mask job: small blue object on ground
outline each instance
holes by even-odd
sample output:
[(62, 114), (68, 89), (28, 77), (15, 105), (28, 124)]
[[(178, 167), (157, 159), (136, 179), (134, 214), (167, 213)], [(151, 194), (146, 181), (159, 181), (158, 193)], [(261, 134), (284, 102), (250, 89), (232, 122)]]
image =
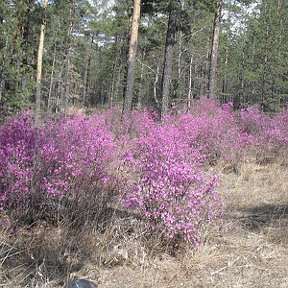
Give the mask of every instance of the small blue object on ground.
[(65, 285), (65, 288), (98, 288), (98, 285), (90, 281), (83, 279), (79, 279), (75, 278), (71, 280)]

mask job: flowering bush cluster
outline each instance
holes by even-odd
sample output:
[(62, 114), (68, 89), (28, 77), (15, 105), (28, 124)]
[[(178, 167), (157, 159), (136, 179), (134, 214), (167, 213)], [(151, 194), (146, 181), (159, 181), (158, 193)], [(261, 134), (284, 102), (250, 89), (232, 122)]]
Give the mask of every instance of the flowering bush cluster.
[(166, 237), (194, 242), (199, 241), (199, 228), (203, 222), (215, 219), (221, 214), (221, 200), (216, 192), (217, 178), (212, 172), (208, 173), (209, 164), (219, 161), (234, 163), (243, 155), (243, 151), (273, 149), (282, 153), (288, 153), (288, 111), (283, 111), (272, 118), (265, 114), (256, 106), (235, 113), (229, 103), (221, 106), (217, 101), (203, 98), (195, 102), (190, 112), (179, 116), (168, 115), (160, 124), (156, 116), (146, 111), (133, 111), (130, 117), (122, 117), (118, 108), (86, 116), (76, 115), (56, 120), (49, 120), (36, 130), (33, 126), (33, 118), (28, 114), (8, 119), (0, 128), (0, 210), (21, 206), (31, 200), (40, 204), (50, 199), (70, 199), (76, 196), (80, 198), (88, 198), (93, 196), (96, 202), (101, 200), (101, 194), (117, 176), (119, 199), (130, 209), (136, 209), (154, 227), (162, 231)]
[(234, 165), (246, 151), (258, 149), (260, 143), (278, 148), (280, 144), (287, 150), (288, 146), (286, 140), (288, 130), (287, 111), (280, 114), (273, 119), (254, 107), (241, 111), (239, 116), (232, 109), (232, 105), (228, 103), (222, 106), (216, 100), (200, 99), (188, 114), (177, 116), (168, 115), (162, 123), (158, 123), (146, 113), (135, 112), (132, 116), (133, 130), (136, 131), (137, 137), (133, 137), (126, 146), (128, 151), (125, 156), (125, 162), (128, 168), (128, 175), (133, 175), (130, 185), (126, 186), (124, 199), (127, 207), (137, 209), (155, 226), (172, 238), (181, 238), (187, 241), (197, 242), (199, 238), (199, 226), (205, 221), (217, 218), (221, 213), (221, 201), (215, 189), (217, 182), (217, 177), (208, 174), (205, 170), (207, 163), (220, 160)]
[(12, 206), (15, 202), (19, 203), (24, 201), (25, 195), (29, 194), (33, 175), (33, 162), (36, 140), (36, 132), (31, 123), (31, 117), (28, 115), (24, 115), (19, 118), (11, 118), (1, 127), (0, 134), (0, 182), (1, 194), (0, 209), (2, 210), (5, 205)]
[(32, 117), (28, 115), (24, 116), (8, 120), (6, 124), (1, 127), (0, 134), (0, 152), (1, 158), (0, 165), (1, 209), (22, 204), (33, 195), (33, 199), (41, 204), (42, 201), (46, 201), (48, 197), (63, 196), (68, 193), (76, 193), (83, 184), (100, 185), (104, 186), (109, 178), (108, 165), (113, 156), (114, 143), (111, 133), (106, 129), (104, 117), (91, 117), (77, 116), (57, 121), (49, 121), (38, 130), (33, 127), (33, 121)]
[(150, 222), (167, 236), (174, 239), (183, 239), (190, 242), (195, 242), (199, 241), (199, 228), (201, 223), (208, 220), (212, 220), (219, 216), (221, 209), (220, 199), (215, 190), (217, 183), (217, 177), (213, 175), (209, 175), (203, 171), (202, 166), (203, 157), (200, 152), (183, 139), (181, 131), (175, 125), (167, 126), (158, 125), (144, 130), (134, 142), (130, 151), (126, 155), (126, 163), (130, 168), (136, 180), (134, 180), (126, 191), (124, 199), (127, 207), (138, 209)]
[[(183, 138), (191, 145), (198, 148), (206, 156), (210, 163), (213, 163), (220, 159), (226, 162), (233, 162), (238, 160), (241, 151), (251, 144), (253, 140), (252, 136), (241, 129), (237, 124), (237, 116), (232, 112), (232, 107), (229, 103), (221, 107), (215, 100), (201, 99), (199, 102), (191, 112), (178, 118), (177, 123), (179, 130), (182, 131)], [(202, 111), (205, 106), (209, 107), (206, 111)]]
[(74, 190), (73, 185), (79, 185), (79, 181), (84, 183), (93, 179), (94, 183), (104, 183), (109, 179), (108, 170), (109, 161), (113, 158), (114, 146), (112, 135), (106, 128), (104, 118), (98, 115), (89, 117), (80, 116), (74, 117), (57, 122), (51, 121), (47, 122), (45, 126), (41, 131), (39, 142), (40, 149), (39, 156), (41, 173), (36, 182), (40, 183), (43, 181), (41, 189), (43, 189), (52, 195), (62, 195), (66, 193), (70, 190)]
[(251, 106), (253, 107), (249, 107), (245, 110), (240, 111), (239, 124), (240, 129), (245, 132), (253, 139), (252, 143), (252, 147), (257, 153), (269, 155), (272, 152), (277, 155), (281, 153), (287, 154), (288, 142), (288, 110), (282, 112), (277, 114), (273, 118), (261, 111), (260, 107), (256, 106)]
[(275, 144), (276, 142), (280, 147), (280, 145), (283, 146), (284, 149), (287, 148), (288, 144), (288, 110), (278, 114), (273, 120), (272, 118), (271, 128), (269, 134), (270, 132), (270, 136), (273, 140)]

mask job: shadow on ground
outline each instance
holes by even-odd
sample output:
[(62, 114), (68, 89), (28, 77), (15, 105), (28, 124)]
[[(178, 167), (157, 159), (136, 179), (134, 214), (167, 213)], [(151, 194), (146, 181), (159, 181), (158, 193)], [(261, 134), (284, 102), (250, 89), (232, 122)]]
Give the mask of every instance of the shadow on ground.
[(237, 219), (241, 222), (244, 227), (250, 230), (256, 230), (262, 229), (266, 227), (281, 226), (284, 224), (287, 226), (288, 218), (288, 204), (265, 204), (263, 205), (254, 207), (244, 208), (237, 210), (243, 215)]

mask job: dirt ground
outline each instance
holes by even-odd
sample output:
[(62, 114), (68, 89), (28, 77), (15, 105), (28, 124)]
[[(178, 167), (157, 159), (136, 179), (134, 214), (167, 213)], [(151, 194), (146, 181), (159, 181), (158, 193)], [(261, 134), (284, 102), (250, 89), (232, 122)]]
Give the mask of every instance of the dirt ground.
[[(105, 237), (90, 241), (89, 249), (81, 257), (75, 255), (68, 261), (62, 246), (58, 244), (63, 236), (60, 232), (58, 241), (57, 231), (51, 231), (45, 226), (38, 234), (45, 233), (48, 240), (53, 235), (54, 240), (46, 247), (46, 251), (60, 250), (56, 264), (61, 265), (61, 257), (66, 257), (67, 266), (51, 269), (52, 263), (34, 260), (32, 244), (38, 245), (37, 235), (26, 237), (27, 244), (30, 248), (23, 254), (19, 247), (25, 247), (22, 240), (14, 241), (3, 234), (0, 238), (0, 287), (63, 287), (64, 280), (59, 277), (74, 271), (78, 277), (89, 279), (98, 283), (100, 288), (132, 288), (204, 287), (236, 288), (245, 287), (274, 287), (288, 287), (288, 171), (287, 167), (275, 163), (267, 165), (245, 164), (241, 169), (238, 174), (221, 171), (221, 184), (218, 189), (223, 198), (225, 209), (223, 221), (203, 227), (203, 243), (196, 248), (180, 249), (174, 254), (162, 252), (157, 253), (157, 241), (147, 250), (144, 246), (145, 241), (140, 228), (137, 232), (137, 219), (128, 218), (119, 220), (118, 230), (114, 228), (107, 232)], [(129, 234), (129, 225), (134, 224), (134, 232)], [(9, 264), (17, 256), (17, 265)], [(122, 230), (127, 236), (116, 237)], [(77, 262), (82, 263), (77, 269)], [(32, 260), (27, 260), (28, 255)], [(57, 269), (61, 271), (57, 275)], [(117, 241), (108, 239), (119, 239)]]

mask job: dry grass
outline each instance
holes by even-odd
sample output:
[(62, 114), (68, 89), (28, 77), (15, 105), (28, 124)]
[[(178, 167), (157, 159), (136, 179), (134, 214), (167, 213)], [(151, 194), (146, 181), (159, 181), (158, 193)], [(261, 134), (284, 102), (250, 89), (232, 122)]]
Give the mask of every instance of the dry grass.
[[(0, 287), (61, 287), (70, 270), (79, 276), (99, 282), (101, 288), (155, 287), (159, 288), (178, 287), (229, 287), (233, 288), (248, 287), (288, 287), (288, 168), (276, 163), (267, 165), (244, 164), (238, 174), (223, 172), (221, 176), (222, 181), (219, 190), (223, 197), (225, 206), (223, 221), (203, 228), (204, 241), (198, 248), (179, 248), (174, 254), (167, 250), (163, 246), (159, 247), (157, 236), (147, 234), (141, 220), (120, 210), (114, 210), (109, 227), (104, 231), (95, 231), (91, 228), (83, 227), (80, 232), (60, 225), (56, 228), (46, 223), (39, 223), (34, 227), (24, 227), (13, 236), (9, 231), (3, 232), (0, 237)], [(3, 221), (10, 221), (6, 217)]]

